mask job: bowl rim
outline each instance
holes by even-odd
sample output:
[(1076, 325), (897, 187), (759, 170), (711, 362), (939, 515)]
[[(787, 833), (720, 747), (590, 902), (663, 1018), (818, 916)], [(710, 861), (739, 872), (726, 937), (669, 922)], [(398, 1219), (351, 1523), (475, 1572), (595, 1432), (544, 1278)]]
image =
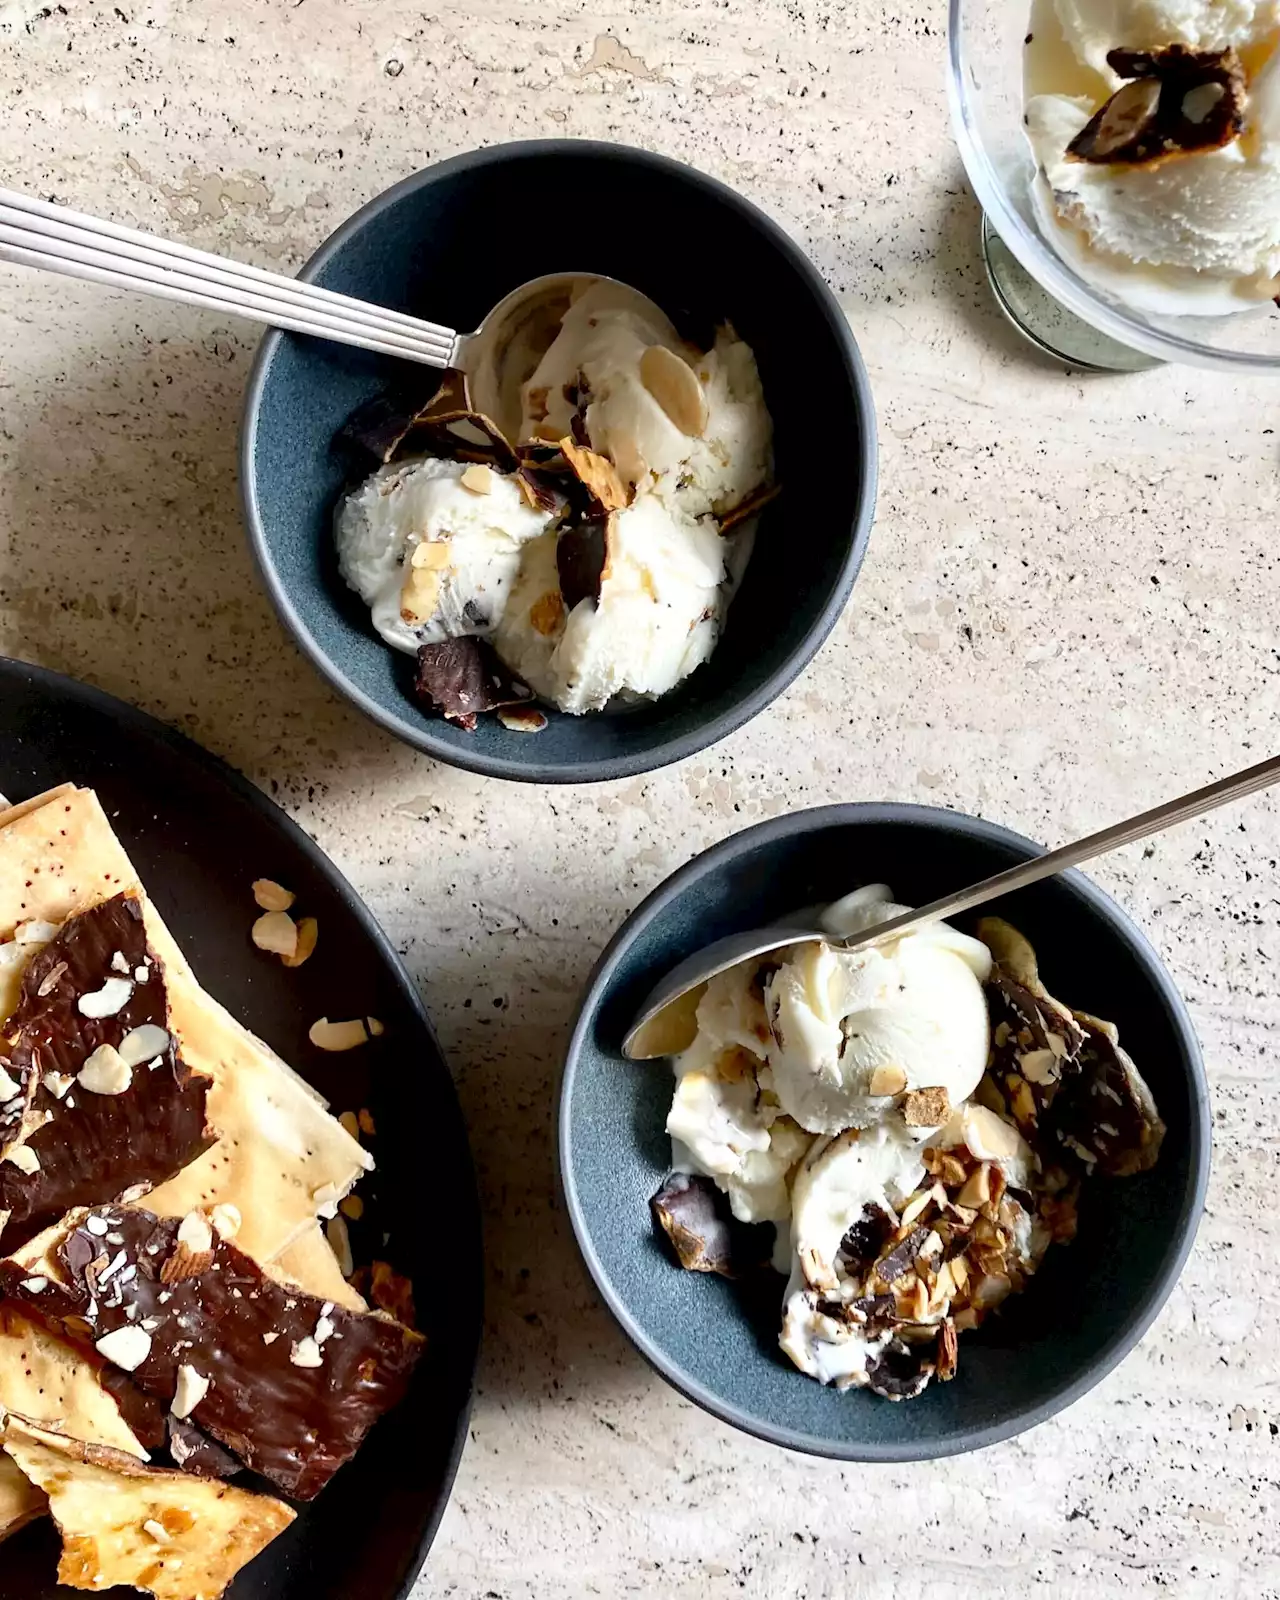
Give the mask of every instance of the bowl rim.
[[(1118, 302), (1106, 301), (1057, 254), (1039, 232), (1031, 229), (1006, 198), (1005, 189), (976, 130), (969, 110), (969, 72), (961, 26), (966, 0), (948, 0), (948, 95), (953, 133), (967, 177), (987, 218), (1020, 264), (1051, 297), (1090, 326), (1122, 344), (1159, 359), (1219, 371), (1274, 373), (1280, 371), (1280, 355), (1262, 355), (1243, 351), (1227, 350), (1156, 328)], [(972, 11), (976, 0), (967, 0)]]
[(854, 392), (857, 411), (857, 441), (864, 468), (849, 547), (836, 582), (824, 606), (788, 658), (751, 693), (715, 717), (644, 752), (566, 762), (522, 761), (447, 744), (424, 718), (422, 725), (382, 706), (346, 676), (307, 628), (271, 558), (261, 516), (254, 466), (262, 398), (272, 364), (285, 334), (270, 328), (260, 341), (246, 389), (237, 451), (242, 512), (252, 559), (272, 606), (285, 629), (319, 673), (352, 704), (395, 737), (443, 763), (484, 776), (534, 783), (592, 783), (636, 776), (681, 762), (732, 734), (778, 698), (808, 666), (845, 609), (866, 553), (878, 495), (878, 446), (875, 407), (866, 366), (851, 327), (829, 285), (807, 253), (773, 217), (725, 183), (682, 161), (608, 141), (554, 139), (513, 141), (459, 153), (415, 172), (372, 198), (330, 234), (297, 272), (300, 281), (310, 282), (367, 223), (406, 196), (445, 177), (504, 162), (581, 154), (612, 157), (710, 190), (768, 240), (807, 285), (841, 355)]
[(1003, 1422), (968, 1428), (941, 1442), (927, 1439), (894, 1442), (833, 1440), (796, 1428), (764, 1422), (692, 1378), (645, 1333), (615, 1290), (594, 1248), (577, 1186), (570, 1113), (574, 1082), (585, 1039), (619, 961), (634, 942), (688, 888), (724, 862), (787, 837), (852, 824), (905, 823), (953, 832), (978, 841), (1014, 847), (1028, 859), (1045, 853), (1045, 847), (1011, 829), (962, 812), (904, 802), (850, 802), (791, 811), (740, 830), (698, 854), (660, 883), (624, 920), (591, 970), (576, 1014), (561, 1073), (556, 1148), (560, 1186), (581, 1255), (609, 1310), (644, 1358), (671, 1385), (705, 1411), (756, 1438), (805, 1454), (855, 1462), (896, 1463), (939, 1459), (981, 1449), (1016, 1436), (1065, 1410), (1115, 1369), (1145, 1335), (1179, 1279), (1193, 1246), (1204, 1209), (1211, 1158), (1211, 1119), (1208, 1084), (1199, 1043), (1184, 1001), (1154, 947), (1119, 904), (1076, 868), (1058, 875), (1127, 945), (1169, 1013), (1189, 1075), (1192, 1101), (1188, 1181), (1173, 1234), (1177, 1249), (1135, 1310), (1120, 1324), (1091, 1364), (1050, 1398)]

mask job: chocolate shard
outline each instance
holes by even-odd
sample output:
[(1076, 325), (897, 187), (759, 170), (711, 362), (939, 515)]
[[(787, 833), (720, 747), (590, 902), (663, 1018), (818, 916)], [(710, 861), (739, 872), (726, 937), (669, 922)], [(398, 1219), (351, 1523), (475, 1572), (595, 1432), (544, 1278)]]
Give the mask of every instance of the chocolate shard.
[(339, 441), (373, 457), (379, 465), (391, 463), (420, 408), (400, 395), (383, 393), (375, 397), (352, 413), (338, 435)]
[(953, 1320), (947, 1316), (939, 1326), (937, 1345), (937, 1359), (936, 1376), (941, 1383), (949, 1381), (954, 1377), (958, 1363), (958, 1334)]
[(891, 1284), (906, 1274), (913, 1266), (931, 1231), (928, 1226), (920, 1225), (915, 1228), (887, 1254), (876, 1263), (875, 1272), (885, 1284)]
[(688, 1271), (715, 1273), (730, 1278), (744, 1277), (767, 1265), (772, 1257), (772, 1228), (765, 1224), (743, 1224), (733, 1217), (726, 1199), (707, 1177), (673, 1172), (650, 1201), (652, 1212), (676, 1253), (681, 1266)]
[(177, 1467), (200, 1477), (222, 1479), (231, 1477), (241, 1470), (240, 1462), (230, 1453), (207, 1436), (187, 1420), (179, 1419), (170, 1414), (167, 1419), (169, 1453)]
[(1057, 1140), (1062, 1149), (1075, 1155), (1088, 1170), (1115, 1177), (1132, 1176), (1149, 1170), (1158, 1158), (1165, 1130), (1149, 1088), (1129, 1055), (1121, 1047), (1115, 1025), (1081, 1012), (1075, 1013), (1086, 1034), (1078, 1072), (1065, 1081), (1046, 1115), (1044, 1133)]
[(734, 531), (744, 523), (760, 514), (766, 506), (776, 499), (782, 493), (781, 484), (767, 484), (756, 489), (735, 505), (717, 517), (721, 534), (726, 535)]
[(628, 504), (629, 493), (613, 463), (590, 448), (585, 439), (579, 442), (571, 438), (560, 440), (561, 450), (571, 470), (592, 501), (597, 514), (623, 509)]
[(533, 699), (533, 690), (508, 670), (487, 640), (474, 636), (464, 636), (418, 647), (415, 694), (423, 706), (470, 731), (475, 729), (479, 715), (500, 707), (522, 704)]
[[(182, 1060), (170, 1032), (163, 966), (148, 945), (139, 900), (123, 893), (69, 919), (26, 966), (17, 1008), (6, 1026), (9, 1059), (34, 1087), (28, 1122), (35, 1124), (23, 1141), (31, 1156), (21, 1165), (0, 1161), (0, 1212), (8, 1212), (3, 1241), (12, 1251), (74, 1206), (117, 1196), (141, 1184), (154, 1186), (167, 1180), (211, 1146), (217, 1137), (206, 1122), (207, 1079), (192, 1072)], [(130, 1066), (114, 1064), (105, 1081), (86, 1065), (100, 1049), (114, 1055), (129, 1037), (154, 1046), (154, 1053)]]
[[(74, 1212), (20, 1255), (0, 1262), (0, 1289), (42, 1322), (129, 1372), (137, 1386), (170, 1408), (182, 1384), (193, 1425), (286, 1492), (303, 1500), (313, 1498), (357, 1448), (373, 1423), (402, 1398), (424, 1344), (423, 1337), (379, 1312), (354, 1313), (266, 1275), (254, 1261), (216, 1233), (200, 1212), (183, 1219), (162, 1219), (142, 1209), (102, 1206)], [(87, 1265), (109, 1251), (109, 1266), (97, 1274), (98, 1294), (91, 1292)], [(165, 1266), (185, 1258), (187, 1276), (165, 1275)], [(201, 1247), (192, 1262), (193, 1237)]]
[(603, 582), (609, 572), (609, 553), (613, 535), (613, 514), (589, 516), (572, 522), (561, 531), (556, 546), (557, 569), (561, 592), (567, 610), (571, 612), (579, 602), (587, 598), (598, 605)]
[(1127, 80), (1068, 144), (1067, 155), (1086, 163), (1151, 166), (1179, 156), (1219, 148), (1235, 140), (1243, 129), (1247, 94), (1243, 69), (1235, 50), (1197, 51), (1178, 44), (1154, 51), (1112, 50), (1106, 59), (1114, 72)]
[(340, 432), (339, 439), (373, 456), (382, 465), (416, 455), (427, 454), (454, 460), (485, 463), (505, 472), (514, 471), (520, 462), (515, 450), (493, 420), (471, 408), (463, 373), (451, 369), (446, 371), (436, 392), (425, 405), (416, 406), (401, 395), (381, 395), (363, 405), (350, 416)]
[(490, 418), (471, 407), (464, 374), (453, 369), (446, 371), (434, 396), (413, 418), (394, 448), (392, 460), (418, 454), (429, 454), (460, 461), (485, 463), (503, 472), (513, 472), (521, 464), (516, 451), (501, 430)]
[(848, 1311), (864, 1324), (868, 1333), (873, 1334), (887, 1330), (897, 1319), (896, 1301), (892, 1294), (879, 1294), (860, 1297), (848, 1302)]
[(843, 1257), (849, 1274), (860, 1265), (873, 1263), (894, 1231), (893, 1217), (884, 1208), (874, 1204), (868, 1204), (842, 1238), (837, 1255)]
[(936, 1363), (933, 1343), (911, 1343), (895, 1338), (867, 1365), (868, 1384), (872, 1392), (883, 1398), (896, 1401), (916, 1398), (927, 1386), (934, 1373)]

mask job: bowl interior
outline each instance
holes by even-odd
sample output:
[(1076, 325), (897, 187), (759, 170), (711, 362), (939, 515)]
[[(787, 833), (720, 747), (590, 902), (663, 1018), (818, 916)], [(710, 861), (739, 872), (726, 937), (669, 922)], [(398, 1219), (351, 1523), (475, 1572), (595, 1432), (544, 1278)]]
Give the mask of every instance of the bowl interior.
[(1030, 0), (949, 0), (950, 87), (954, 129), (964, 165), (979, 200), (997, 232), (1029, 273), (1061, 304), (1112, 338), (1157, 357), (1208, 367), (1265, 370), (1280, 368), (1280, 317), (1268, 301), (1255, 310), (1224, 317), (1149, 314), (1121, 303), (1082, 278), (1042, 235), (1033, 211), (1030, 188), (1035, 164), (1023, 130), (1023, 49), (1031, 14)]
[(1048, 988), (1067, 1003), (1113, 1020), (1152, 1088), (1169, 1131), (1157, 1167), (1143, 1177), (1086, 1184), (1076, 1242), (1052, 1250), (1028, 1289), (981, 1329), (963, 1336), (957, 1378), (908, 1403), (892, 1404), (861, 1392), (837, 1393), (799, 1374), (777, 1350), (781, 1278), (747, 1290), (724, 1279), (681, 1272), (650, 1219), (648, 1200), (669, 1168), (669, 1143), (663, 1130), (673, 1082), (667, 1063), (631, 1064), (619, 1055), (620, 1039), (649, 987), (676, 961), (726, 933), (755, 926), (871, 881), (886, 881), (907, 904), (924, 902), (1035, 853), (1028, 841), (975, 820), (921, 808), (849, 806), (796, 814), (748, 831), (684, 868), (625, 924), (596, 971), (570, 1050), (561, 1104), (561, 1158), (566, 1194), (589, 1266), (627, 1331), (676, 1386), (730, 1422), (789, 1446), (857, 1459), (923, 1459), (991, 1443), (1048, 1416), (1096, 1382), (1138, 1338), (1172, 1286), (1194, 1236), (1208, 1170), (1208, 1111), (1198, 1049), (1180, 1001), (1155, 955), (1107, 897), (1077, 874), (1036, 885), (993, 905), (1034, 941)]
[[(865, 375), (846, 322), (815, 269), (777, 227), (726, 188), (681, 165), (617, 147), (560, 142), (506, 147), (448, 161), (389, 192), (340, 230), (303, 273), (328, 287), (469, 331), (503, 295), (526, 279), (554, 271), (593, 271), (630, 281), (662, 305), (688, 336), (708, 340), (716, 323), (728, 319), (754, 348), (776, 428), (777, 471), (785, 493), (763, 516), (752, 558), (714, 658), (662, 701), (622, 712), (575, 718), (556, 714), (537, 737), (510, 733), (490, 718), (471, 734), (423, 714), (408, 695), (413, 659), (387, 649), (371, 630), (367, 610), (339, 577), (331, 537), (332, 512), (351, 465), (333, 439), (354, 408), (391, 387), (425, 400), (438, 380), (432, 370), (289, 334), (268, 335), (249, 395), (243, 463), (251, 537), (274, 600), (307, 651), (336, 684), (393, 731), (443, 759), (477, 770), (538, 781), (620, 776), (679, 758), (729, 732), (774, 697), (816, 649), (846, 600), (864, 547), (874, 491), (874, 432)], [(580, 205), (588, 216), (600, 205), (631, 226), (565, 226)], [(815, 435), (837, 473), (811, 470)]]

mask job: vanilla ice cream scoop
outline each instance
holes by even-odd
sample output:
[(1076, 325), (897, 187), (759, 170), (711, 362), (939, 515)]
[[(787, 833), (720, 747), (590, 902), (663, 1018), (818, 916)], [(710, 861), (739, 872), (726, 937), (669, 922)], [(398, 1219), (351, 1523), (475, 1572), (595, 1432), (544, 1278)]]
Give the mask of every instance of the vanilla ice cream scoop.
[(341, 576), (371, 607), (373, 626), (388, 644), (407, 653), (451, 637), (491, 634), (501, 621), (527, 544), (545, 531), (549, 514), (530, 508), (512, 478), (486, 467), (427, 457), (381, 468), (342, 502), (335, 528)]
[(787, 1177), (813, 1141), (781, 1110), (771, 1093), (765, 1057), (768, 1035), (760, 989), (754, 969), (746, 966), (723, 973), (710, 981), (697, 1009), (697, 1033), (691, 1046), (674, 1060), (677, 1084), (666, 1128), (673, 1142), (672, 1169), (711, 1177), (728, 1197), (733, 1215), (743, 1222), (785, 1222), (791, 1211)]
[[(934, 1087), (944, 1088), (953, 1107), (971, 1095), (986, 1067), (989, 1044), (988, 1012), (982, 986), (992, 963), (987, 947), (941, 923), (882, 945), (845, 952), (821, 940), (794, 947), (769, 981), (764, 998), (772, 1036), (769, 1060), (778, 1101), (802, 1128), (820, 1134), (867, 1126), (883, 1117), (897, 1093)], [(882, 921), (907, 909), (886, 899), (858, 900), (849, 915)], [(841, 922), (838, 906), (827, 915)], [(845, 919), (840, 931), (854, 932)]]

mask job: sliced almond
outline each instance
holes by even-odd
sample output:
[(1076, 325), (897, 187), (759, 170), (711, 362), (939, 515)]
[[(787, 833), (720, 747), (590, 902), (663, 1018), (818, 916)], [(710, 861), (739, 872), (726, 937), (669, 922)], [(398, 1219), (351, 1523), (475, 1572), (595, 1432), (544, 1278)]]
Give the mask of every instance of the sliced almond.
[(251, 938), (256, 947), (264, 951), (283, 956), (294, 956), (298, 943), (298, 929), (291, 916), (286, 911), (268, 911), (256, 920), (251, 931)]
[(353, 1221), (359, 1221), (364, 1213), (364, 1203), (360, 1196), (352, 1194), (346, 1197), (339, 1203), (339, 1211), (346, 1217)]
[(97, 1095), (114, 1096), (124, 1093), (129, 1089), (132, 1079), (131, 1066), (112, 1045), (104, 1044), (93, 1051), (85, 1061), (77, 1077), (77, 1082), (87, 1091)]
[(906, 1226), (916, 1220), (933, 1199), (932, 1189), (919, 1192), (912, 1197), (903, 1208), (900, 1218), (901, 1225)]
[[(452, 554), (450, 540), (423, 540), (414, 546), (410, 560), (411, 567), (418, 570), (442, 571), (449, 566)], [(474, 467), (467, 470), (489, 472), (488, 468)]]
[(461, 485), (470, 492), (477, 495), (489, 495), (492, 491), (494, 476), (490, 468), (484, 465), (476, 464), (466, 468), (460, 478)]
[(293, 955), (282, 955), (282, 961), (285, 966), (292, 969), (301, 966), (315, 950), (318, 938), (318, 921), (313, 917), (302, 917), (297, 924), (297, 943)]
[(309, 1030), (309, 1040), (318, 1048), (331, 1052), (339, 1052), (349, 1050), (364, 1044), (370, 1035), (362, 1018), (333, 1022), (321, 1017)]
[(705, 431), (709, 414), (705, 392), (695, 372), (680, 356), (664, 345), (648, 346), (640, 358), (639, 371), (641, 382), (675, 427), (689, 437), (701, 437)]
[(370, 1109), (362, 1107), (358, 1114), (358, 1122), (361, 1132), (368, 1136), (376, 1136), (376, 1124)]
[(606, 511), (623, 509), (628, 503), (628, 492), (614, 464), (605, 457), (587, 448), (580, 446), (569, 436), (559, 440), (561, 449), (575, 474)]
[(288, 911), (296, 899), (294, 894), (272, 880), (263, 878), (254, 881), (252, 887), (253, 895), (256, 903), (263, 911)]
[(907, 1081), (905, 1070), (898, 1064), (881, 1065), (874, 1069), (869, 1080), (869, 1093), (874, 1096), (889, 1096), (898, 1094), (905, 1090)]
[(338, 1119), (340, 1124), (351, 1137), (358, 1139), (359, 1125), (356, 1113), (347, 1109), (341, 1113)]
[(163, 1028), (154, 1024), (144, 1024), (125, 1035), (118, 1048), (118, 1054), (128, 1067), (132, 1067), (160, 1056), (168, 1049), (171, 1035)]
[(325, 1227), (326, 1238), (338, 1261), (340, 1271), (344, 1277), (350, 1277), (354, 1271), (354, 1261), (350, 1245), (349, 1235), (345, 1219), (340, 1215), (327, 1220)]
[(534, 734), (543, 731), (548, 725), (548, 717), (536, 708), (500, 708), (496, 714), (501, 725), (509, 731), (528, 734)]
[(1028, 1051), (1019, 1057), (1019, 1067), (1026, 1079), (1033, 1084), (1044, 1085), (1058, 1080), (1061, 1073), (1058, 1055), (1050, 1048)]
[(402, 620), (410, 624), (427, 622), (434, 616), (437, 609), (441, 583), (440, 572), (429, 569), (415, 567), (411, 565), (406, 574), (400, 597), (400, 613)]
[(114, 1330), (96, 1341), (95, 1348), (103, 1358), (127, 1372), (135, 1371), (147, 1358), (151, 1349), (151, 1336), (146, 1330), (135, 1324), (126, 1324)]
[(991, 1167), (986, 1163), (982, 1163), (969, 1177), (955, 1198), (955, 1203), (966, 1208), (977, 1209), (986, 1203), (991, 1197)]

